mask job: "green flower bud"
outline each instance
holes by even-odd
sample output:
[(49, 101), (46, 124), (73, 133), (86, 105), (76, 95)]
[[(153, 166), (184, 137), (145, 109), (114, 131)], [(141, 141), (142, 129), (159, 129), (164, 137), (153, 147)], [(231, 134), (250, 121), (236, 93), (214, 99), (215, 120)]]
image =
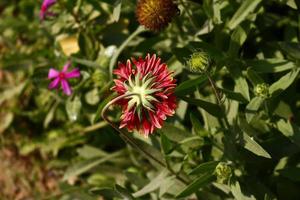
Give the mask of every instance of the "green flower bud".
[(229, 164), (228, 164), (224, 162), (221, 162), (216, 166), (215, 171), (215, 175), (217, 176), (217, 180), (220, 182), (225, 182), (230, 179), (230, 178), (232, 175), (232, 169)]
[(188, 61), (188, 65), (190, 69), (190, 71), (194, 72), (198, 72), (202, 73), (206, 71), (209, 65), (209, 59), (208, 55), (204, 52), (197, 52), (193, 53)]
[(265, 83), (261, 83), (263, 84), (259, 84), (255, 86), (254, 91), (255, 95), (259, 97), (266, 98), (270, 97), (269, 96), (269, 85)]
[(97, 68), (93, 74), (92, 73), (92, 77), (91, 77), (93, 82), (96, 87), (101, 87), (107, 83), (108, 79), (107, 75), (102, 71), (98, 69)]

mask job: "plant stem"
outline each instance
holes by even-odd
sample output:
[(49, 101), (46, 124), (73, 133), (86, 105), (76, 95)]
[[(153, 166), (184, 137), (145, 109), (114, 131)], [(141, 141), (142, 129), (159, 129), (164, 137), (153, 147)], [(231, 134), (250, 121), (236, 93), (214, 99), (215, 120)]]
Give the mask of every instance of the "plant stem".
[(119, 133), (121, 138), (126, 142), (148, 157), (163, 167), (168, 169), (171, 173), (171, 174), (175, 175), (175, 177), (183, 183), (187, 185), (188, 183), (188, 181), (187, 181), (176, 173), (171, 169), (163, 162), (155, 157), (145, 150), (138, 145), (135, 140), (121, 130), (111, 121), (108, 118), (105, 114), (109, 107), (114, 104), (120, 100), (130, 96), (137, 95), (133, 93), (129, 94), (124, 94), (113, 99), (103, 108), (101, 114), (102, 118), (106, 121)]
[(113, 69), (116, 63), (118, 58), (121, 53), (131, 40), (141, 33), (147, 30), (144, 27), (140, 26), (125, 40), (114, 54), (110, 62), (109, 67), (110, 77), (112, 80), (113, 70)]

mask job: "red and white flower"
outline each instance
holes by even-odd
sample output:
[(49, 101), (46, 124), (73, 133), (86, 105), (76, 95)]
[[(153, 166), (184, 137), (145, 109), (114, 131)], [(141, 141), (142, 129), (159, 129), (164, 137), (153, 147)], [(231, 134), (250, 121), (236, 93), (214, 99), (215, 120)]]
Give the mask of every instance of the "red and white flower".
[(151, 56), (148, 54), (145, 59), (139, 58), (138, 60), (132, 59), (132, 63), (129, 59), (126, 63), (127, 64), (119, 63), (118, 68), (114, 70), (114, 74), (118, 76), (118, 78), (114, 80), (115, 86), (111, 89), (118, 93), (118, 95), (125, 95), (125, 98), (117, 102), (118, 104), (122, 106), (122, 111), (120, 128), (128, 127), (126, 128), (130, 131), (137, 130), (146, 137), (154, 132), (155, 128), (161, 128), (164, 120), (166, 120), (167, 116), (171, 116), (175, 113), (176, 103), (176, 99), (174, 94), (174, 90), (176, 86), (175, 81), (173, 78), (173, 73), (169, 71), (167, 65), (160, 60), (155, 54)]

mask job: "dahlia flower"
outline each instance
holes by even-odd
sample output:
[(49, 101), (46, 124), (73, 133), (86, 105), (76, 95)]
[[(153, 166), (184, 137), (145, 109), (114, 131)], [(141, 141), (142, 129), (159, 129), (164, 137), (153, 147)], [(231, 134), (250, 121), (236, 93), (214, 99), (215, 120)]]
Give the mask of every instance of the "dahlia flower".
[(118, 78), (114, 80), (115, 86), (111, 89), (117, 92), (119, 96), (124, 95), (124, 98), (116, 103), (122, 106), (122, 111), (120, 129), (125, 127), (130, 131), (137, 130), (146, 137), (150, 134), (152, 134), (155, 128), (161, 128), (164, 120), (166, 120), (167, 116), (171, 116), (175, 113), (176, 103), (175, 94), (174, 96), (175, 81), (172, 76), (172, 72), (169, 71), (166, 64), (161, 62), (161, 59), (155, 55), (150, 56), (149, 53), (144, 59), (140, 58), (138, 60), (132, 59), (132, 63), (129, 59), (126, 63), (127, 64), (119, 63), (118, 68), (114, 70), (114, 73)]
[(153, 31), (158, 31), (166, 27), (179, 12), (179, 10), (177, 6), (174, 2), (173, 0), (139, 0), (137, 4), (136, 14), (138, 22), (142, 25), (149, 29)]
[(72, 94), (72, 90), (68, 82), (68, 79), (75, 78), (79, 78), (80, 76), (80, 72), (78, 68), (73, 69), (72, 71), (68, 72), (68, 68), (70, 67), (71, 63), (69, 62), (65, 64), (62, 71), (58, 71), (52, 68), (49, 71), (48, 75), (48, 79), (53, 79), (53, 80), (49, 85), (49, 89), (53, 89), (61, 87), (64, 93), (69, 96), (70, 95)]
[(49, 11), (49, 8), (55, 4), (56, 2), (56, 0), (44, 0), (41, 7), (40, 12), (40, 19), (43, 20), (48, 16), (52, 16), (54, 15), (53, 13)]

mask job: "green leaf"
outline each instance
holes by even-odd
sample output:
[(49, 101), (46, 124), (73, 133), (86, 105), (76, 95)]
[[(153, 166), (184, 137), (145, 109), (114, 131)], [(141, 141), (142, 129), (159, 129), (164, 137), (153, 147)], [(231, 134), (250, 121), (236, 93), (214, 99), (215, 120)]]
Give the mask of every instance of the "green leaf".
[(234, 29), (243, 21), (244, 21), (251, 12), (253, 12), (258, 5), (262, 0), (245, 0), (238, 9), (230, 20), (227, 25), (229, 29), (233, 30)]
[(269, 91), (272, 96), (276, 96), (278, 95), (285, 90), (293, 83), (297, 76), (300, 70), (300, 68), (299, 68), (292, 70), (270, 86)]
[(128, 200), (132, 200), (136, 199), (131, 195), (131, 193), (124, 188), (120, 186), (117, 184), (115, 186), (115, 190), (116, 190), (118, 194), (121, 194), (119, 195), (123, 198), (121, 199)]
[(238, 92), (236, 92), (222, 88), (220, 88), (218, 89), (222, 91), (222, 93), (224, 93), (227, 98), (230, 99), (243, 103), (247, 103), (248, 102), (242, 94)]
[(102, 150), (98, 148), (92, 147), (94, 146), (85, 145), (82, 147), (77, 149), (77, 153), (80, 154), (78, 155), (86, 159), (88, 159), (98, 157), (102, 157), (107, 156), (107, 153)]
[(215, 180), (215, 176), (212, 174), (207, 173), (197, 178), (190, 184), (179, 193), (176, 197), (177, 198), (181, 198), (186, 197), (198, 191), (199, 189), (208, 185), (213, 181)]
[(248, 68), (247, 71), (247, 76), (248, 78), (251, 82), (253, 86), (254, 87), (259, 84), (260, 84), (264, 83), (263, 79), (254, 71), (250, 68)]
[(178, 142), (178, 143), (185, 139), (185, 138), (190, 136), (191, 134), (188, 132), (173, 125), (174, 124), (165, 123), (163, 127), (159, 130), (160, 133), (165, 135), (169, 140), (174, 142)]
[(168, 154), (172, 151), (173, 147), (173, 146), (170, 140), (163, 134), (161, 134), (161, 145), (164, 152), (164, 154)]
[(212, 174), (215, 170), (216, 166), (218, 165), (219, 161), (209, 161), (211, 162), (202, 163), (195, 168), (190, 172), (188, 173), (191, 175), (195, 175), (199, 174), (210, 173)]
[(255, 71), (258, 73), (276, 73), (284, 71), (291, 69), (295, 67), (295, 65), (294, 63), (283, 59), (277, 58), (269, 58), (271, 59), (257, 60), (246, 60), (247, 65), (251, 68), (250, 69)]
[(103, 100), (102, 101), (99, 105), (96, 112), (93, 122), (94, 123), (96, 123), (101, 118), (101, 114), (102, 110), (108, 102), (112, 100), (115, 96), (115, 94), (113, 93), (105, 99)]
[(179, 96), (182, 96), (192, 92), (196, 89), (196, 87), (206, 82), (207, 81), (207, 77), (203, 75), (198, 78), (185, 81), (178, 85), (175, 90), (175, 94)]
[(74, 164), (67, 169), (64, 175), (63, 179), (64, 181), (67, 180), (72, 177), (75, 177), (84, 173), (97, 166), (102, 163), (106, 162), (112, 159), (113, 158), (123, 155), (124, 151), (119, 151), (108, 155), (104, 157), (96, 157), (86, 160)]
[(122, 0), (118, 0), (115, 4), (113, 11), (113, 20), (116, 22), (118, 22), (120, 17), (121, 12)]
[(244, 148), (259, 156), (260, 156), (271, 159), (271, 157), (269, 153), (262, 147), (256, 142), (255, 141), (252, 137), (250, 137), (247, 133), (243, 132), (243, 144)]
[(244, 194), (241, 189), (240, 185), (238, 181), (234, 181), (230, 183), (230, 188), (233, 195), (236, 200), (256, 200), (254, 196), (252, 194), (250, 197)]
[(77, 96), (76, 95), (73, 99), (71, 98), (68, 99), (66, 103), (66, 108), (67, 114), (70, 120), (72, 121), (76, 121), (78, 119), (82, 104), (81, 105), (81, 101), (79, 97)]
[(146, 185), (141, 189), (133, 194), (134, 197), (140, 197), (152, 192), (160, 188), (161, 184), (163, 184), (168, 174), (168, 172), (167, 170), (163, 170), (154, 178)]
[(228, 67), (228, 69), (235, 82), (235, 91), (241, 93), (245, 99), (249, 101), (250, 99), (249, 93), (249, 89), (248, 84), (244, 76), (243, 75), (239, 65), (234, 63)]
[(192, 112), (190, 114), (190, 118), (192, 125), (194, 133), (202, 137), (204, 137), (208, 136), (208, 132), (204, 129), (200, 122)]
[(288, 178), (293, 181), (300, 182), (300, 168), (298, 167), (288, 167), (281, 170), (278, 170), (278, 171), (280, 174), (281, 175), (287, 178)]
[(286, 121), (282, 119), (280, 119), (277, 123), (277, 127), (280, 132), (285, 136), (287, 137), (294, 143), (299, 147), (300, 147), (300, 127), (299, 127), (294, 124), (292, 124), (288, 121)]
[(15, 115), (11, 112), (0, 112), (0, 135), (9, 127), (13, 120), (14, 116)]
[(299, 43), (287, 42), (279, 42), (279, 44), (280, 48), (290, 56), (298, 60), (300, 60), (300, 47)]
[(252, 99), (251, 100), (246, 107), (245, 114), (247, 122), (250, 123), (252, 121), (253, 117), (257, 115), (257, 112), (261, 106), (264, 101), (264, 99), (260, 97), (255, 97)]
[(231, 57), (237, 57), (239, 52), (239, 50), (242, 46), (246, 40), (247, 36), (247, 34), (245, 30), (241, 26), (237, 26), (237, 27), (234, 31), (231, 36), (231, 39), (229, 47), (228, 54)]
[(210, 114), (216, 117), (223, 117), (223, 113), (221, 108), (218, 105), (208, 102), (198, 99), (195, 99), (187, 97), (179, 97), (183, 100), (191, 104), (198, 106), (203, 109)]

